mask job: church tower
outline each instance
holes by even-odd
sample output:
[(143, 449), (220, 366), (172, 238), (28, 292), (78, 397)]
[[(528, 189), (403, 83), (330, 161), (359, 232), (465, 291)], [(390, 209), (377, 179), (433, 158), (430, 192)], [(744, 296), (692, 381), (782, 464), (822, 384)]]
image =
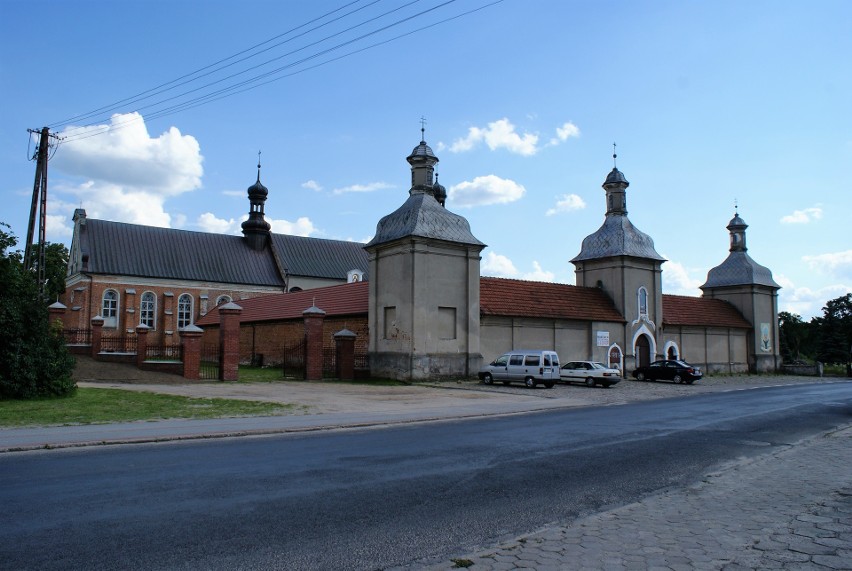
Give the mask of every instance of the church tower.
[(775, 282), (769, 269), (755, 262), (747, 253), (746, 238), (746, 230), (748, 226), (736, 211), (727, 227), (730, 237), (729, 255), (725, 261), (708, 272), (707, 280), (701, 287), (704, 297), (723, 299), (735, 306), (752, 325), (748, 341), (748, 362), (750, 372), (775, 372), (780, 363), (777, 296), (780, 286)]
[(439, 161), (425, 141), (425, 130), (421, 129), (421, 141), (407, 158), (411, 168), (411, 185), (408, 198), (402, 206), (379, 221), (374, 238), (365, 246), (369, 257), (369, 345), (371, 369), (374, 376), (406, 380), (420, 380), (445, 377), (457, 378), (475, 375), (482, 360), (479, 344), (479, 302), (480, 252), (486, 246), (473, 236), (466, 219), (449, 211), (442, 204), (447, 192), (434, 179), (434, 167)]
[(255, 250), (263, 250), (266, 246), (270, 233), (271, 225), (264, 219), (264, 205), (268, 194), (268, 190), (260, 181), (260, 170), (261, 166), (259, 160), (257, 179), (256, 183), (251, 186), (247, 189), (250, 206), (249, 218), (241, 224), (244, 237), (248, 245)]
[(655, 250), (653, 240), (635, 227), (627, 217), (626, 189), (630, 186), (623, 173), (614, 166), (602, 185), (606, 195), (606, 213), (603, 225), (594, 233), (586, 237), (582, 243), (581, 252), (570, 261), (575, 265), (576, 286), (601, 288), (613, 301), (616, 307), (626, 320), (623, 337), (624, 371), (647, 364), (661, 356), (662, 347), (658, 347), (662, 325), (662, 304), (661, 267), (665, 260)]

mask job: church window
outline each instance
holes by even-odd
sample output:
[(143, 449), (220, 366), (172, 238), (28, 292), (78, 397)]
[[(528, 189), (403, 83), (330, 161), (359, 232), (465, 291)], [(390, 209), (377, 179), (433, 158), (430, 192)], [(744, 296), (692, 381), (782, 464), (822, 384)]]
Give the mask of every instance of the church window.
[(103, 296), (101, 316), (104, 318), (104, 327), (117, 327), (118, 301), (119, 299), (118, 292), (110, 289), (105, 291)]
[(233, 299), (229, 296), (227, 295), (222, 295), (217, 298), (216, 303), (217, 307), (226, 303), (230, 303)]
[(648, 295), (647, 291), (644, 287), (640, 287), (638, 293), (638, 304), (639, 316), (647, 318), (648, 316)]
[(192, 324), (192, 313), (193, 299), (191, 295), (185, 293), (180, 296), (178, 302), (177, 322), (179, 330)]
[(140, 324), (145, 325), (153, 329), (155, 326), (156, 302), (156, 295), (152, 292), (148, 291), (143, 293), (140, 304)]

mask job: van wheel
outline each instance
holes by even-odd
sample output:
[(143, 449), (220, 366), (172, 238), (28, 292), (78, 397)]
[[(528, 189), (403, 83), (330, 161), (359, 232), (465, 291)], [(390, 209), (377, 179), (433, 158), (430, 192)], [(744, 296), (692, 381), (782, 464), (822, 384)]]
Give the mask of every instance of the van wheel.
[(493, 383), (493, 379), (491, 374), (486, 373), (483, 377), (483, 381), (486, 385), (490, 385)]
[(536, 384), (535, 378), (531, 377), (526, 377), (524, 383), (525, 381), (525, 385), (529, 388), (535, 388)]
[(589, 377), (585, 380), (585, 384), (589, 387), (594, 387), (595, 385), (595, 379), (591, 377)]
[(544, 383), (544, 385), (547, 389), (551, 389), (554, 387), (555, 383), (553, 382), (548, 382)]

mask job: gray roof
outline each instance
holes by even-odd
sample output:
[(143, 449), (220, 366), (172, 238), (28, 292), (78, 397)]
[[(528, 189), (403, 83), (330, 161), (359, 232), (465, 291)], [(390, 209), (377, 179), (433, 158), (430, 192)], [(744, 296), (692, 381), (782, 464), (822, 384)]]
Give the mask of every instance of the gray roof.
[(93, 219), (87, 219), (81, 227), (79, 238), (82, 255), (89, 257), (83, 271), (87, 273), (147, 277), (170, 279), (276, 286), (284, 286), (272, 255), (266, 250), (256, 251), (246, 245), (243, 237), (145, 226)]
[(656, 251), (651, 237), (637, 229), (626, 216), (620, 215), (606, 216), (602, 226), (594, 233), (586, 237), (582, 243), (581, 252), (570, 261), (574, 262), (617, 256), (628, 256), (665, 261)]
[(723, 263), (708, 272), (707, 280), (700, 289), (741, 285), (761, 285), (780, 289), (780, 285), (775, 282), (769, 269), (757, 263), (744, 251), (732, 251)]
[(366, 245), (369, 247), (411, 236), (436, 239), (466, 244), (484, 246), (485, 244), (476, 239), (471, 232), (469, 223), (465, 218), (449, 211), (440, 205), (432, 194), (420, 192), (413, 192), (402, 206), (392, 213), (384, 217), (378, 222), (375, 237)]
[(366, 280), (369, 267), (368, 257), (363, 243), (278, 234), (271, 234), (274, 253), (279, 257), (282, 268), (287, 268), (288, 274), (293, 275), (333, 279), (346, 279), (348, 271), (357, 269), (365, 273)]
[(345, 280), (349, 271), (355, 269), (368, 272), (368, 259), (363, 243), (330, 240), (277, 234), (269, 234), (272, 248), (252, 249), (243, 237), (154, 227), (90, 219), (80, 226), (80, 252), (89, 259), (83, 270), (85, 273), (268, 286), (284, 286), (284, 281), (275, 259), (276, 255), (290, 275)]

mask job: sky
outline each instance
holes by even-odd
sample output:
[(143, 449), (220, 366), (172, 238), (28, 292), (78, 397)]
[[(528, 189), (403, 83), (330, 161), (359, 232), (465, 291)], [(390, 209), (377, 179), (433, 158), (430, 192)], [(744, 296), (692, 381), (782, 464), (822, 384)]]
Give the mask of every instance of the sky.
[(630, 184), (627, 192), (629, 219), (652, 239), (663, 258), (663, 293), (698, 296), (709, 270), (726, 260), (729, 246), (727, 224), (736, 212), (746, 221), (748, 253), (780, 283), (779, 308), (809, 318), (820, 315), (825, 302), (852, 291), (852, 193), (845, 178), (852, 169), (852, 1), (833, 1), (397, 0), (216, 0), (32, 1), (0, 0), (0, 218), (25, 242), (35, 174), (33, 131), (48, 126), (60, 139), (48, 164), (47, 241), (71, 244), (73, 209), (83, 207), (91, 218), (236, 235), (250, 208), (245, 190), (259, 178), (269, 191), (265, 212), (274, 232), (368, 242), (380, 218), (402, 205), (410, 187), (408, 156), (424, 136), (438, 158), (438, 181), (448, 189), (446, 208), (467, 218), (483, 249), (482, 275), (574, 284), (574, 264), (583, 238), (602, 226), (605, 210), (604, 180), (615, 160)]

